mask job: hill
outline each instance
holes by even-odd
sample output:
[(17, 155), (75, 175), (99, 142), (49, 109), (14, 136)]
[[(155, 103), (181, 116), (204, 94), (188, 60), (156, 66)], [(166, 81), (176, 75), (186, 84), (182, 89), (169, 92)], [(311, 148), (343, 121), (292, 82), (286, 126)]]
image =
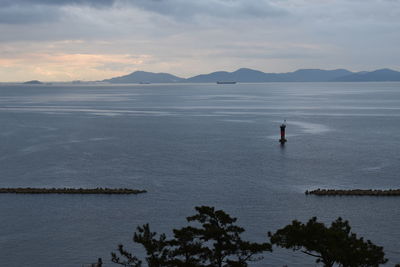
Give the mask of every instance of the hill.
[(103, 82), (118, 83), (174, 83), (183, 81), (185, 79), (166, 73), (156, 73), (141, 71), (137, 71), (130, 74), (124, 76), (103, 80)]
[(43, 83), (37, 80), (31, 80), (33, 81), (29, 81), (22, 83), (24, 84), (35, 85), (39, 85), (43, 84)]
[(336, 78), (335, 81), (350, 82), (361, 82), (382, 81), (400, 81), (400, 72), (389, 69), (381, 69), (369, 72), (364, 72), (354, 73), (350, 75), (345, 76)]

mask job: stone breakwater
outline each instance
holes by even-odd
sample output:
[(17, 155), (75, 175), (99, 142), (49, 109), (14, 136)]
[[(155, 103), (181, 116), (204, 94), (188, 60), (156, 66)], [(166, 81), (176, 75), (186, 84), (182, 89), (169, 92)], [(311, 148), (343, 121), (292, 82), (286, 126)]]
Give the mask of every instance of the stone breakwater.
[(328, 196), (400, 196), (400, 189), (377, 190), (371, 189), (356, 189), (348, 190), (326, 189), (315, 189), (317, 190), (308, 191), (308, 190), (304, 193), (307, 195)]
[(141, 190), (122, 188), (113, 189), (107, 188), (95, 188), (91, 189), (77, 188), (33, 188), (27, 187), (29, 188), (0, 188), (0, 194), (3, 193), (27, 194), (135, 194), (146, 193), (146, 190)]

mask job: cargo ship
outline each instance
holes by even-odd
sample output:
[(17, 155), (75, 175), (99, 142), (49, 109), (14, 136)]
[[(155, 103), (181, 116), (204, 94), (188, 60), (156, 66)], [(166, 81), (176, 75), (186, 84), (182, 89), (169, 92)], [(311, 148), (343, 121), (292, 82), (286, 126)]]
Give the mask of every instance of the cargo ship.
[(238, 82), (234, 81), (217, 81), (217, 84), (235, 84)]

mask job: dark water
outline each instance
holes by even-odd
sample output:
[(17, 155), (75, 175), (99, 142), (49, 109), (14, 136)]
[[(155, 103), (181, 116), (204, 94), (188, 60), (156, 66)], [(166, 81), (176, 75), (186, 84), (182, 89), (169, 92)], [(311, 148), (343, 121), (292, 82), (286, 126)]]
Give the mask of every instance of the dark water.
[[(119, 243), (130, 244), (133, 231), (137, 225), (149, 222), (156, 231), (170, 233), (170, 228), (184, 225), (185, 217), (193, 214), (193, 207), (197, 205), (213, 205), (239, 218), (238, 223), (247, 229), (246, 237), (255, 241), (263, 241), (268, 231), (273, 231), (289, 223), (292, 219), (307, 220), (313, 215), (328, 223), (340, 216), (350, 220), (354, 232), (384, 247), (391, 266), (400, 260), (400, 198), (350, 197), (333, 197), (321, 198), (304, 195), (304, 190), (318, 188), (400, 188), (400, 83), (278, 83), (272, 84), (201, 85), (86, 86), (0, 86), (0, 187), (128, 187), (148, 190), (147, 194), (132, 196), (18, 195), (0, 195), (0, 266), (77, 266), (95, 261), (100, 256), (108, 264), (111, 253)], [(274, 253), (265, 255), (265, 260), (255, 266), (315, 266), (313, 259), (294, 252), (276, 249)], [(278, 144), (279, 125), (283, 119), (287, 119), (288, 142), (284, 149)]]

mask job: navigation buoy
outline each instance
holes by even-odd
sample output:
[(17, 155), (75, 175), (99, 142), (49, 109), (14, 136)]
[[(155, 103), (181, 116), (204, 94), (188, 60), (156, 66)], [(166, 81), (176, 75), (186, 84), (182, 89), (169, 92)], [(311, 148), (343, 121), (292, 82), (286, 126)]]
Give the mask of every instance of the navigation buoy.
[(280, 129), (281, 137), (279, 141), (282, 144), (280, 145), (284, 145), (287, 141), (287, 139), (285, 137), (286, 121), (285, 119), (283, 124), (281, 124)]

